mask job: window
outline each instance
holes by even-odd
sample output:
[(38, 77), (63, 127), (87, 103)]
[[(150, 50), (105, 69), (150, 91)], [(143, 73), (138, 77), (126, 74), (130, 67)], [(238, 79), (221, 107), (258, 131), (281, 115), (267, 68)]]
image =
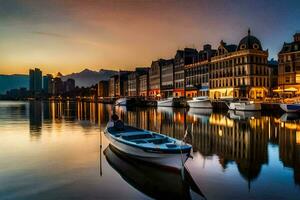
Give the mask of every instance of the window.
[(300, 83), (300, 74), (296, 74), (296, 83)]
[(289, 83), (290, 82), (290, 78), (288, 77), (286, 77), (285, 80), (286, 83)]
[(291, 72), (291, 67), (288, 65), (286, 65), (285, 68), (285, 72)]
[(255, 43), (253, 45), (254, 50), (255, 49), (259, 49), (259, 45)]

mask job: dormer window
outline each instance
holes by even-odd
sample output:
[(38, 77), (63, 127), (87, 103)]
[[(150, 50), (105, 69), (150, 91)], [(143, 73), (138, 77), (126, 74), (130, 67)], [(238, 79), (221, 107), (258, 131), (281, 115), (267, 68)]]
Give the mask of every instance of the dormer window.
[(259, 45), (256, 43), (253, 44), (253, 49), (259, 49)]
[(244, 44), (243, 43), (240, 47), (240, 49), (246, 49), (246, 45)]

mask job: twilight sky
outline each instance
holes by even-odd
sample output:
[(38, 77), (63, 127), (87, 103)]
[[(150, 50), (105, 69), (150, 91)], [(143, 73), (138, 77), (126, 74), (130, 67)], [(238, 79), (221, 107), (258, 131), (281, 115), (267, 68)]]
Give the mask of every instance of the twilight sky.
[(300, 30), (300, 0), (181, 0), (30, 0), (0, 0), (0, 74), (27, 73), (29, 68), (38, 67), (45, 73), (55, 73), (59, 71), (64, 74), (81, 71), (86, 68), (97, 70), (101, 68), (108, 69), (132, 69), (137, 66), (149, 66), (152, 60), (160, 58), (169, 58), (173, 57), (177, 49), (187, 47), (202, 48), (202, 44), (209, 43), (216, 49), (221, 39), (228, 43), (239, 43), (240, 39), (247, 34), (247, 29), (251, 27), (251, 33), (260, 39), (264, 49), (269, 49), (270, 58), (277, 58), (277, 53), (280, 49), (284, 41), (290, 42), (294, 33)]

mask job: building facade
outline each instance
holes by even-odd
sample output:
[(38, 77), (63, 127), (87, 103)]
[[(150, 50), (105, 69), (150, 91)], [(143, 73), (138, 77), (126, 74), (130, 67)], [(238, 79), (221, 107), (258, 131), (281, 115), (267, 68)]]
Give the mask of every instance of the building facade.
[(146, 97), (148, 97), (149, 93), (148, 94), (149, 88), (149, 73), (146, 73), (146, 74), (139, 76), (139, 96)]
[(99, 82), (98, 85), (98, 97), (108, 97), (109, 95), (109, 81), (105, 80), (103, 80)]
[(255, 37), (251, 35), (249, 29), (248, 35), (241, 40), (238, 46), (236, 45), (227, 45), (225, 42), (221, 41), (217, 51), (217, 55), (211, 58), (210, 66), (209, 87), (210, 88), (209, 95), (211, 99), (228, 98), (239, 98), (243, 97), (251, 99), (262, 99), (266, 97), (270, 88), (270, 70), (268, 66), (268, 51), (263, 50), (260, 41)]
[(60, 77), (55, 77), (53, 80), (53, 92), (52, 92), (53, 94), (59, 96), (57, 95), (61, 95), (63, 94), (65, 90), (64, 89), (64, 83)]
[(116, 92), (117, 88), (116, 87), (116, 83), (118, 80), (118, 75), (114, 75), (110, 77), (109, 82), (109, 97), (116, 97)]
[(161, 67), (161, 97), (164, 98), (172, 97), (173, 96), (174, 82), (174, 59), (169, 59), (164, 62)]
[(35, 95), (40, 94), (41, 94), (42, 90), (42, 71), (40, 69), (36, 68), (34, 69), (30, 69), (29, 72), (30, 83), (29, 84), (30, 92)]
[(140, 76), (145, 74), (148, 73), (149, 69), (150, 68), (138, 67), (140, 68), (136, 68), (136, 70), (128, 75), (128, 96), (133, 96), (131, 97), (139, 96), (140, 92), (140, 83), (139, 78)]
[(162, 65), (167, 61), (163, 59), (158, 59), (160, 60), (154, 61), (152, 62), (151, 67), (149, 71), (149, 97), (154, 98), (160, 98), (161, 96), (161, 69)]
[(198, 60), (196, 63), (185, 65), (185, 80), (186, 88), (185, 86), (186, 93), (186, 97), (205, 96), (209, 96), (209, 69), (210, 61), (211, 57), (215, 55), (216, 51), (211, 48), (211, 45), (207, 44), (203, 46), (203, 50), (199, 51)]
[(185, 96), (185, 65), (196, 63), (198, 59), (198, 51), (195, 49), (190, 48), (186, 48), (183, 50), (177, 50), (176, 54), (174, 58), (174, 86), (173, 95), (174, 97), (178, 97)]
[(75, 80), (70, 78), (68, 79), (64, 82), (64, 86), (65, 88), (64, 87), (65, 92), (71, 92), (75, 90)]
[(53, 76), (50, 74), (45, 75), (47, 76), (43, 76), (43, 90), (44, 94), (52, 94), (53, 88), (53, 83), (52, 85), (53, 80)]
[(300, 93), (300, 33), (296, 33), (294, 36), (294, 41), (290, 43), (284, 43), (284, 44), (281, 50), (278, 55), (278, 84), (283, 93), (289, 94), (292, 96)]

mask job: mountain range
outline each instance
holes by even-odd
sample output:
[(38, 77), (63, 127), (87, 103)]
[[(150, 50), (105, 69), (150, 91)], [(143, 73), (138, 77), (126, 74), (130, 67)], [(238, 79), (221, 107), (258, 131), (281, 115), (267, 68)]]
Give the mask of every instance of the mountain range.
[(107, 80), (112, 76), (118, 73), (118, 71), (110, 70), (106, 70), (102, 69), (98, 71), (88, 70), (90, 69), (86, 69), (78, 73), (74, 73), (60, 77), (65, 81), (69, 78), (71, 78), (75, 80), (76, 86), (83, 87), (81, 86), (86, 87), (96, 84), (100, 81), (103, 80)]
[(7, 90), (18, 88), (22, 88), (21, 87), (29, 89), (29, 76), (27, 75), (18, 74), (14, 74), (12, 75), (0, 75), (0, 94), (5, 94)]
[[(103, 80), (107, 80), (113, 75), (117, 74), (119, 72), (112, 70), (106, 70), (102, 69), (98, 71), (88, 70), (90, 69), (86, 69), (82, 71), (77, 73), (73, 73), (68, 75), (62, 76), (62, 80), (66, 80), (70, 78), (74, 79), (75, 81), (76, 86), (83, 87), (87, 87), (96, 84), (100, 81)], [(7, 90), (20, 88), (23, 87), (28, 89), (29, 87), (29, 75), (18, 74), (14, 74), (12, 75), (0, 75), (0, 94), (5, 94)]]

